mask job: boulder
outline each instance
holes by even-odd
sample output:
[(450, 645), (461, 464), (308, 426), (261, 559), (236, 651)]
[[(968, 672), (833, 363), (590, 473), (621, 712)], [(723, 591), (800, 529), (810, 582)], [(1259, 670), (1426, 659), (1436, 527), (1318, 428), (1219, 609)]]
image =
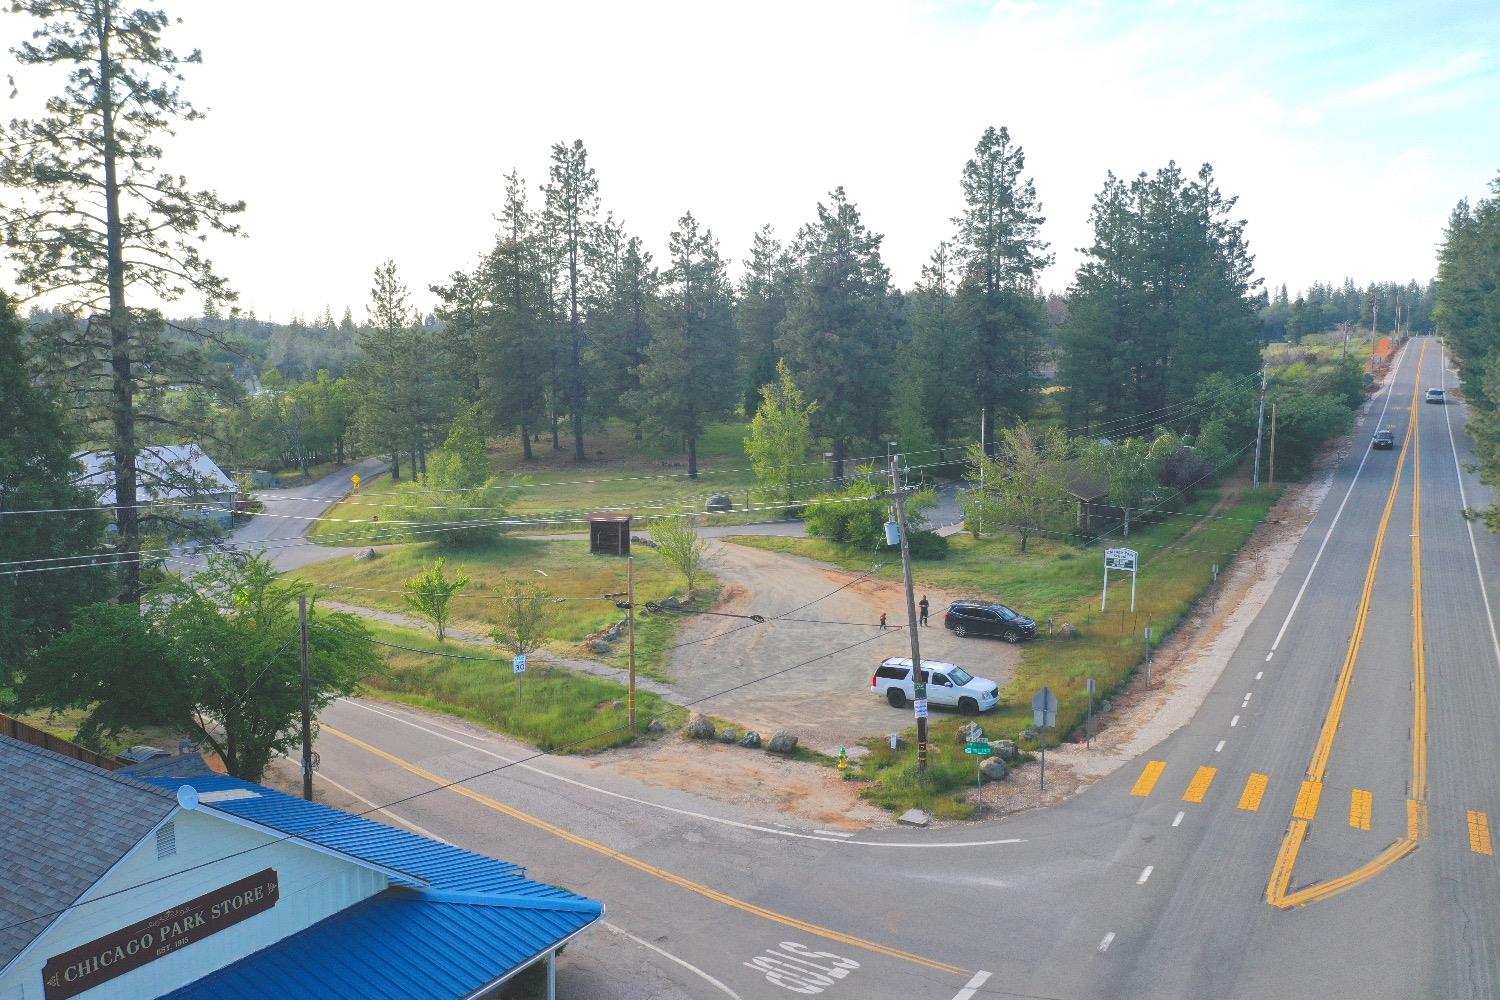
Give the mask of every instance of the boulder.
[(994, 756), (1006, 762), (1014, 760), (1017, 754), (1016, 741), (1002, 739), (989, 741)]
[(732, 728), (726, 728), (717, 734), (716, 738), (718, 742), (725, 744), (735, 744), (738, 740), (738, 735), (736, 730)]
[(695, 714), (685, 728), (684, 733), (688, 738), (695, 739), (709, 740), (714, 738), (716, 729), (712, 721), (700, 714)]
[(683, 603), (677, 596), (670, 596), (658, 602), (661, 608), (668, 609), (677, 609), (683, 607)]
[(379, 555), (373, 548), (369, 548), (357, 553), (353, 557), (355, 561), (366, 561), (376, 559)]
[(1008, 775), (1009, 767), (1005, 761), (996, 756), (986, 757), (979, 767), (979, 772), (984, 781), (1001, 781)]
[(603, 638), (608, 641), (613, 641), (619, 638), (624, 630), (624, 623), (620, 622), (612, 626), (604, 633)]
[(798, 736), (785, 731), (778, 731), (771, 738), (766, 747), (767, 752), (785, 755), (791, 755), (796, 752), (798, 744)]
[(723, 494), (718, 494), (711, 497), (707, 505), (707, 510), (712, 513), (718, 513), (733, 511), (733, 506), (731, 498), (727, 495)]
[(754, 731), (749, 731), (737, 743), (742, 747), (756, 749), (762, 747), (762, 741), (760, 735)]
[(929, 825), (930, 821), (930, 816), (922, 810), (918, 809), (910, 809), (897, 818), (897, 822), (901, 824), (920, 827), (925, 827)]
[(659, 720), (653, 719), (646, 727), (646, 732), (653, 734), (661, 734), (665, 732), (665, 726)]
[(590, 642), (588, 645), (589, 650), (596, 654), (606, 654), (610, 652), (611, 647), (609, 642), (603, 639), (598, 639)]

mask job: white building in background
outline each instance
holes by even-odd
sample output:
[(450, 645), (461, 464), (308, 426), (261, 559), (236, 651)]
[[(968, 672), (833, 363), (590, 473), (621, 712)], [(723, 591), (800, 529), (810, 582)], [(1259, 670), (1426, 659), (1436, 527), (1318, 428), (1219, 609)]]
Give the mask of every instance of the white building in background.
[[(181, 516), (208, 517), (226, 529), (230, 526), (238, 490), (234, 481), (196, 444), (149, 446), (141, 449), (137, 461), (137, 503), (159, 503), (168, 510), (178, 504), (184, 505), (176, 511)], [(113, 453), (106, 451), (88, 451), (73, 456), (83, 468), (83, 476), (78, 485), (97, 493), (99, 505), (108, 506), (116, 503)]]

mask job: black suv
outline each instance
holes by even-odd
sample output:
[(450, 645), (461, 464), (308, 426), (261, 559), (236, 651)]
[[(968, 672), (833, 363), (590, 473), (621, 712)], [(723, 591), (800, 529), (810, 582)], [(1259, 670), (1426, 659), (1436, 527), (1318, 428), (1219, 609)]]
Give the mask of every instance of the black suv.
[(997, 636), (1012, 644), (1036, 637), (1037, 626), (1034, 619), (1020, 614), (1004, 604), (970, 600), (962, 600), (951, 605), (944, 616), (944, 626), (958, 636)]
[(1385, 428), (1381, 428), (1372, 436), (1372, 448), (1377, 449), (1393, 449), (1394, 445), (1394, 435), (1392, 430)]

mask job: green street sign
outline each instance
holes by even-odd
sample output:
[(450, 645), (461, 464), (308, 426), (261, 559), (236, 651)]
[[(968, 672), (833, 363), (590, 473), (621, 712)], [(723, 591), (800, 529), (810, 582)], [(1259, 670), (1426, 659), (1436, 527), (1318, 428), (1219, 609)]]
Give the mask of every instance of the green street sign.
[(992, 754), (993, 750), (987, 742), (969, 742), (965, 748), (965, 753), (978, 756), (988, 756)]

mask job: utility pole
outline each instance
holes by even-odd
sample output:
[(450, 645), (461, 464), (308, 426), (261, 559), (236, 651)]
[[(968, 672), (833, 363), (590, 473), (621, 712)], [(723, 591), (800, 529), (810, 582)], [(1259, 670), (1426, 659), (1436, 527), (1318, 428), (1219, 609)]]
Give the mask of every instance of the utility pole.
[[(985, 447), (986, 429), (986, 407), (981, 407), (981, 422), (980, 445), (982, 454), (987, 454)], [(981, 462), (979, 468), (979, 487), (981, 495), (983, 494), (984, 478), (984, 463)]]
[(912, 665), (914, 696), (913, 703), (918, 735), (918, 772), (926, 771), (928, 723), (925, 673), (922, 667), (907, 523), (902, 488), (898, 471), (902, 456), (896, 455), (890, 460), (890, 475), (894, 493), (903, 569)]
[(628, 721), (632, 733), (636, 728), (636, 672), (634, 583), (633, 556), (627, 556), (627, 591), (628, 675)]
[(1264, 425), (1266, 384), (1267, 375), (1266, 367), (1263, 361), (1258, 418), (1257, 423), (1257, 434), (1252, 477), (1252, 488), (1258, 488), (1260, 484), (1260, 469), (1261, 445)]
[(301, 721), (303, 788), (303, 798), (308, 801), (313, 801), (310, 693), (307, 596), (303, 593), (299, 598), (300, 654), (301, 688)]
[(1274, 486), (1275, 451), (1277, 420), (1277, 405), (1273, 403), (1271, 409), (1271, 424), (1268, 469), (1268, 485)]

